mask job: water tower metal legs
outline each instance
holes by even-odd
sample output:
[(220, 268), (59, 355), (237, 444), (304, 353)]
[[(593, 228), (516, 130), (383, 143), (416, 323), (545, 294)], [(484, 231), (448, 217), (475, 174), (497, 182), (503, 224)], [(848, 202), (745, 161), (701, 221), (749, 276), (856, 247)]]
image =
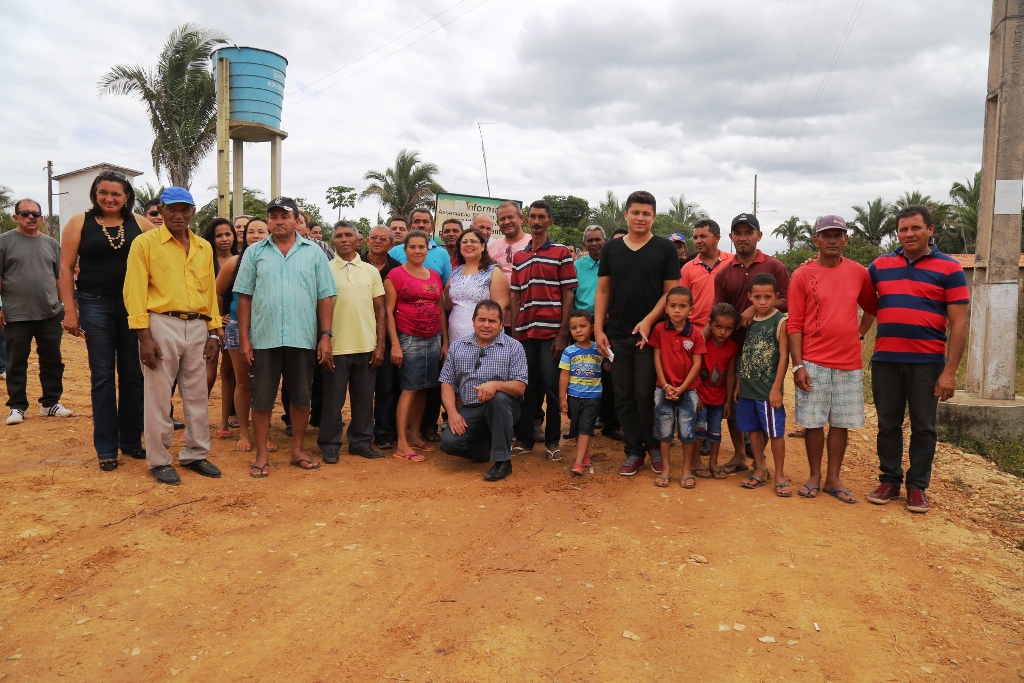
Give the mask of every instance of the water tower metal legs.
[(244, 213), (243, 190), (244, 190), (243, 177), (243, 170), (244, 142), (238, 139), (232, 140), (233, 162), (232, 175), (233, 185), (232, 208), (232, 215), (236, 217)]
[(282, 138), (276, 136), (271, 139), (271, 177), (270, 181), (271, 189), (270, 194), (272, 199), (281, 196), (281, 190), (282, 162), (281, 158), (282, 144)]

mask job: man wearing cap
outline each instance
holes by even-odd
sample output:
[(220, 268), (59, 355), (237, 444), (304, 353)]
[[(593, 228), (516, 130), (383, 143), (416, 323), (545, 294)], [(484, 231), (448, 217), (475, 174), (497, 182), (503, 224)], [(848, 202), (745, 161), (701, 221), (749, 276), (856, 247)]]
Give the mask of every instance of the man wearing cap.
[(272, 411), (283, 374), (288, 391), (292, 433), (291, 464), (307, 470), (321, 467), (303, 452), (303, 440), (310, 413), (312, 374), (317, 361), (329, 368), (332, 362), (333, 305), (337, 290), (328, 262), (314, 243), (296, 233), (298, 209), (292, 198), (277, 197), (268, 204), (268, 223), (272, 239), (263, 240), (245, 249), (233, 289), (239, 294), (238, 321), (241, 353), (250, 366), (249, 374), (252, 391), (252, 408), (257, 454), (249, 475), (255, 478), (265, 478), (269, 473), (267, 442)]
[[(787, 269), (781, 261), (760, 251), (756, 246), (762, 235), (758, 220), (754, 214), (743, 214), (736, 215), (731, 224), (730, 236), (735, 252), (729, 263), (720, 267), (714, 278), (714, 304), (729, 303), (740, 312), (740, 322), (731, 337), (741, 348), (754, 315), (754, 309), (748, 297), (750, 280), (755, 274), (768, 273), (775, 277), (778, 287), (775, 308), (783, 312), (787, 311), (787, 297), (790, 277)], [(726, 473), (748, 470), (743, 436), (736, 426), (735, 417), (728, 419), (729, 428), (734, 447), (734, 456), (723, 468)]]
[(139, 235), (131, 244), (123, 292), (130, 330), (137, 330), (144, 381), (144, 426), (147, 464), (158, 482), (173, 485), (181, 483), (170, 453), (174, 430), (167, 408), (175, 378), (184, 406), (185, 444), (178, 461), (187, 468), (203, 476), (218, 478), (221, 470), (208, 461), (210, 442), (206, 361), (220, 352), (223, 335), (213, 271), (213, 249), (209, 242), (196, 236), (188, 227), (197, 207), (191, 195), (185, 188), (171, 187), (163, 191), (158, 208), (163, 221), (163, 226)]
[(695, 257), (691, 256), (688, 256), (688, 251), (686, 238), (684, 234), (680, 232), (676, 232), (669, 235), (668, 238), (674, 245), (676, 247), (679, 258), (680, 268)]
[[(814, 242), (819, 252), (816, 258), (798, 268), (793, 274), (788, 294), (789, 310), (788, 329), (796, 396), (796, 421), (806, 429), (805, 442), (811, 478), (799, 488), (799, 496), (813, 498), (821, 491), (847, 503), (857, 502), (841, 479), (841, 468), (848, 442), (848, 430), (864, 427), (863, 380), (861, 339), (874, 321), (878, 301), (867, 268), (841, 255), (849, 240), (845, 219), (835, 215), (821, 217), (816, 224)], [(827, 474), (822, 482), (821, 462), (825, 445), (824, 426), (829, 425)], [(865, 312), (858, 325), (858, 305)]]

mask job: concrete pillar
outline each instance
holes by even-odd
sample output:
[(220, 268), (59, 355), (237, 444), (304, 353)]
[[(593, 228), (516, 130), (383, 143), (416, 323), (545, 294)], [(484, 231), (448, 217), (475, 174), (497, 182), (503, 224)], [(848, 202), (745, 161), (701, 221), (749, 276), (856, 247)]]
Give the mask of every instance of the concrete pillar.
[(244, 142), (239, 139), (232, 140), (233, 159), (232, 178), (233, 178), (232, 201), (232, 218), (244, 213), (243, 192), (244, 187), (243, 180), (243, 168)]
[(271, 178), (270, 183), (271, 187), (270, 192), (271, 198), (275, 198), (281, 196), (281, 175), (282, 171), (281, 158), (282, 138), (278, 136), (274, 136), (271, 140)]
[(1020, 251), (1022, 192), (1024, 188), (1024, 77), (1022, 59), (1024, 40), (1024, 0), (993, 0), (993, 17), (990, 38), (990, 57), (985, 118), (980, 205), (971, 317), (971, 332), (966, 390), (985, 400), (1013, 400), (1015, 383), (1018, 286), (1018, 263)]
[(229, 184), (230, 180), (229, 155), (230, 137), (230, 61), (226, 58), (220, 56), (217, 60), (217, 95), (216, 99), (217, 111), (216, 123), (217, 143), (217, 153), (218, 217), (230, 218)]

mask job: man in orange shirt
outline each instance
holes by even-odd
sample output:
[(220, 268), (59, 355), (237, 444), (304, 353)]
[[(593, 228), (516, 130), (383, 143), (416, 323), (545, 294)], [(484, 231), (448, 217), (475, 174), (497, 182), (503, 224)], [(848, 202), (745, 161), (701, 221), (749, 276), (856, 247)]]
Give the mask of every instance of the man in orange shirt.
[(697, 329), (704, 331), (705, 338), (709, 337), (708, 323), (715, 296), (714, 279), (717, 270), (731, 260), (732, 254), (719, 251), (720, 227), (716, 222), (710, 219), (702, 219), (695, 224), (693, 232), (693, 240), (697, 252), (696, 257), (686, 263), (682, 268), (679, 284), (690, 289), (693, 294), (693, 306), (690, 319)]

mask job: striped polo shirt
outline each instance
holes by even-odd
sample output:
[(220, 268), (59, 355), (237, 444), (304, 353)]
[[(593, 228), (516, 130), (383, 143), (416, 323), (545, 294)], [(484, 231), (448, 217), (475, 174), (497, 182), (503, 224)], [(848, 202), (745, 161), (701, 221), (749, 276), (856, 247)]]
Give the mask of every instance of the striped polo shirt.
[(913, 261), (906, 257), (902, 245), (892, 253), (879, 256), (867, 269), (879, 296), (875, 349), (871, 361), (902, 363), (945, 363), (947, 306), (951, 304), (969, 304), (969, 292), (966, 276), (960, 264), (931, 245), (930, 252)]
[(513, 270), (511, 284), (511, 291), (519, 294), (521, 306), (515, 332), (517, 339), (548, 339), (556, 337), (562, 325), (562, 302), (563, 290), (575, 289), (578, 285), (576, 271), (571, 252), (567, 247), (552, 242), (549, 238), (539, 249), (534, 250), (532, 242), (523, 250), (513, 254)]

